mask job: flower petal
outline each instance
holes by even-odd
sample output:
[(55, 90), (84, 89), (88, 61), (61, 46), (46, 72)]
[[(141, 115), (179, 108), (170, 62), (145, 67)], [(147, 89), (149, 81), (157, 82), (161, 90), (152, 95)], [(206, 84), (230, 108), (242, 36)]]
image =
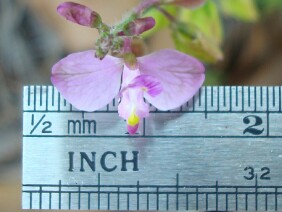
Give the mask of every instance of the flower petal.
[(148, 93), (150, 96), (154, 97), (158, 95), (162, 92), (162, 87), (160, 83), (155, 77), (148, 75), (139, 75), (132, 80), (129, 85), (125, 87), (120, 91), (121, 93), (123, 92), (127, 89), (132, 88), (137, 88), (143, 91)]
[[(138, 131), (139, 121), (143, 118), (149, 116), (149, 105), (144, 102), (144, 91), (142, 86), (145, 85), (145, 81), (144, 77), (140, 76), (140, 73), (138, 69), (134, 70), (130, 70), (125, 65), (124, 69), (123, 74), (121, 94), (121, 101), (118, 107), (118, 112), (120, 117), (121, 117), (127, 121), (127, 127), (128, 131), (131, 135), (136, 133), (137, 129)], [(151, 90), (154, 91), (154, 87), (152, 86)], [(154, 77), (149, 77), (150, 79)]]
[(144, 102), (144, 98), (143, 97), (144, 93), (141, 89), (137, 88), (132, 88), (125, 90), (122, 94), (122, 98), (120, 103), (118, 107), (119, 116), (127, 120), (133, 115), (138, 117), (140, 119), (144, 118), (149, 116), (149, 108), (148, 104)]
[(122, 93), (122, 99), (118, 107), (118, 110), (119, 116), (126, 120), (127, 124), (127, 129), (129, 133), (131, 135), (136, 133), (138, 129), (139, 123), (142, 118), (150, 116), (149, 115), (149, 106), (148, 104), (144, 102), (143, 94), (144, 92), (139, 88), (129, 88)]
[(150, 103), (160, 110), (170, 110), (179, 107), (192, 98), (204, 82), (205, 74), (204, 75), (205, 69), (203, 64), (196, 59), (183, 53), (179, 52), (175, 50), (166, 49), (137, 59), (138, 61), (140, 73), (153, 76), (161, 83), (163, 89), (161, 93), (155, 97), (153, 97), (145, 93), (144, 96), (148, 101)]
[(127, 129), (129, 134), (132, 135), (136, 134), (137, 131), (139, 126), (139, 122), (138, 124), (134, 125), (135, 126), (127, 125)]
[(102, 108), (112, 100), (119, 92), (122, 72), (123, 68), (123, 60), (108, 55), (102, 60), (98, 59), (94, 57), (95, 53), (93, 50), (88, 51), (72, 54), (63, 59), (53, 66), (51, 80), (55, 87), (59, 90), (63, 97), (76, 107), (78, 109), (88, 111), (93, 111)]

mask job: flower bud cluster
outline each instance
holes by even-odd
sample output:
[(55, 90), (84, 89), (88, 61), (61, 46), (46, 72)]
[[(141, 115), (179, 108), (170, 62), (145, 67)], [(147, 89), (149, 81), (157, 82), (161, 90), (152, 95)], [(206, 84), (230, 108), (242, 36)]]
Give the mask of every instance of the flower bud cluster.
[[(150, 8), (155, 6), (159, 6), (169, 4), (178, 6), (182, 6), (192, 8), (203, 4), (206, 0), (143, 0), (133, 11), (132, 15), (125, 20), (119, 24), (111, 27), (104, 23), (103, 22), (101, 17), (98, 13), (83, 5), (77, 4), (79, 3), (67, 2), (63, 3), (58, 6), (57, 11), (60, 15), (64, 17), (68, 20), (77, 24), (88, 27), (92, 28), (96, 28), (99, 32), (100, 36), (95, 43), (95, 47), (96, 51), (95, 56), (102, 59), (109, 53), (116, 55), (118, 55), (123, 52), (124, 44), (124, 39), (129, 38), (133, 38), (140, 35), (145, 32), (153, 28), (156, 24), (154, 18), (150, 17), (142, 17), (144, 12)], [(128, 57), (129, 51), (126, 52), (126, 57)]]
[[(71, 2), (66, 2), (59, 5), (57, 9), (57, 12), (68, 20), (77, 24), (84, 26), (98, 29), (100, 36), (97, 40), (95, 45), (96, 47), (96, 57), (102, 59), (110, 52), (113, 54), (118, 54), (122, 51), (124, 39), (122, 38), (128, 37), (132, 37), (141, 35), (142, 33), (151, 29), (155, 26), (155, 20), (151, 17), (139, 18), (137, 14), (129, 17), (129, 20), (126, 20), (125, 23), (121, 23), (120, 25), (111, 27), (103, 23), (101, 16), (96, 12), (87, 7), (86, 6)], [(150, 5), (147, 3), (154, 3), (159, 2), (155, 0), (153, 1), (150, 0), (140, 8), (138, 9), (143, 10), (145, 5)], [(120, 32), (116, 30), (121, 29)]]

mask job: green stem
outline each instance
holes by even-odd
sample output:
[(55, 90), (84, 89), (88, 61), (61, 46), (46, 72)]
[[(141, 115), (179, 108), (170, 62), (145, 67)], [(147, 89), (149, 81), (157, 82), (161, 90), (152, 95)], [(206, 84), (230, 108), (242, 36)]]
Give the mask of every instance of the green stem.
[(177, 22), (174, 16), (172, 15), (164, 9), (162, 7), (158, 6), (156, 7), (162, 14), (163, 12), (163, 14), (167, 19), (173, 23), (176, 23)]

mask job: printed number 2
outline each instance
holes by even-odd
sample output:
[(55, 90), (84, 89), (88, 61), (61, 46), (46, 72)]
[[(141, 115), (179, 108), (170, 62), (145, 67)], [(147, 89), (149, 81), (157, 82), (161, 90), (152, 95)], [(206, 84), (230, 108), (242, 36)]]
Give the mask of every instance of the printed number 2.
[(251, 123), (251, 120), (255, 120), (254, 121), (251, 125), (252, 126), (247, 127), (243, 132), (243, 134), (250, 133), (254, 135), (259, 135), (263, 133), (264, 129), (265, 128), (261, 129), (257, 129), (256, 127), (261, 125), (263, 122), (261, 117), (253, 115), (248, 115), (250, 116), (246, 116), (243, 120), (244, 124), (248, 124), (247, 125)]
[[(244, 176), (245, 179), (248, 180), (252, 180), (256, 177), (257, 173), (255, 173), (255, 169), (254, 168), (249, 166), (250, 167), (246, 167), (244, 170), (244, 171), (248, 171), (248, 176)], [(261, 172), (262, 172), (260, 175), (260, 179), (263, 180), (268, 180), (272, 179), (268, 176), (270, 173), (270, 168), (266, 167), (262, 167), (264, 168), (261, 168)]]
[(45, 121), (44, 123), (43, 121), (43, 126), (46, 126), (42, 129), (42, 133), (52, 133), (52, 131), (47, 129), (51, 128), (52, 124), (50, 121)]

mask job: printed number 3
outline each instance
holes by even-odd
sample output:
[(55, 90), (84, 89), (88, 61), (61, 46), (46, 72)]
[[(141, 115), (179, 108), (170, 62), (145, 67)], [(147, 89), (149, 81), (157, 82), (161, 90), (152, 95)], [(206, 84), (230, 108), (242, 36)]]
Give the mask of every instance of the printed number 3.
[[(255, 173), (255, 169), (252, 167), (247, 167), (243, 170), (246, 171), (248, 171), (248, 176), (244, 176), (245, 179), (248, 180), (253, 180), (257, 174)], [(261, 168), (261, 172), (262, 172), (260, 175), (260, 179), (263, 180), (268, 180), (272, 179), (268, 176), (270, 173), (270, 168), (266, 167), (262, 167), (264, 168)]]
[(253, 115), (248, 115), (250, 116), (246, 116), (243, 120), (244, 124), (245, 124), (249, 125), (251, 122), (251, 120), (254, 120), (251, 125), (252, 126), (247, 127), (243, 132), (243, 134), (249, 133), (255, 135), (259, 135), (263, 133), (264, 129), (265, 128), (261, 129), (257, 129), (256, 127), (261, 125), (263, 122), (261, 117)]

